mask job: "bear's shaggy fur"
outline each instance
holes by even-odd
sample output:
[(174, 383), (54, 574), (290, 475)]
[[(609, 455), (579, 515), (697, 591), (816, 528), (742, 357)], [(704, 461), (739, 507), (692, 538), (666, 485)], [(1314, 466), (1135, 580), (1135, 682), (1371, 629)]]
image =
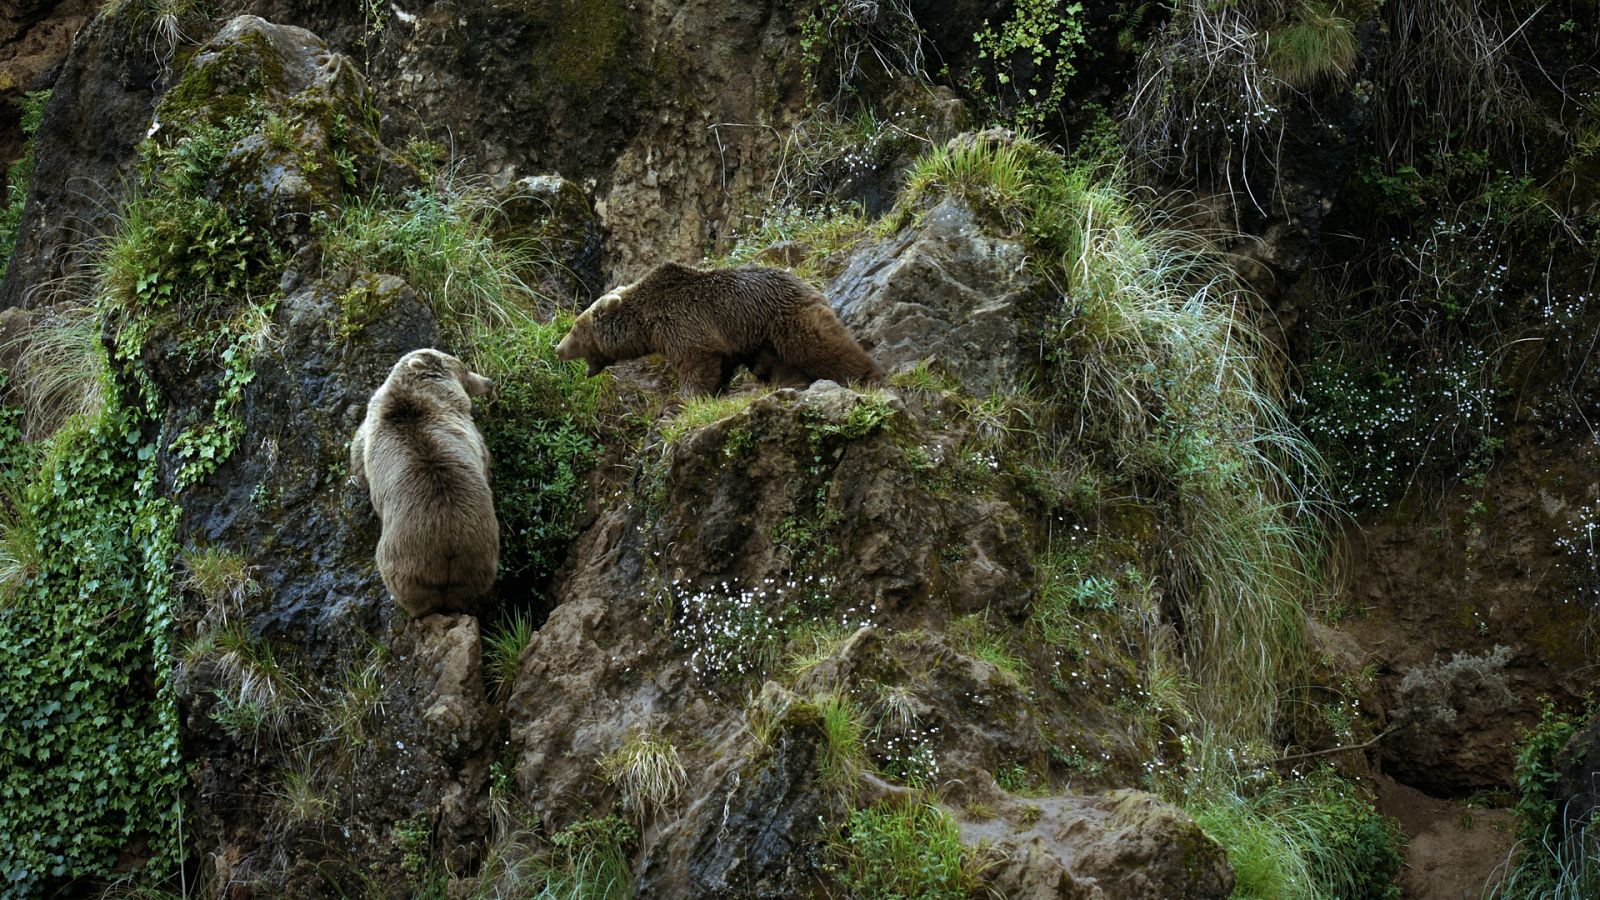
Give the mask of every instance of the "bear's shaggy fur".
[(451, 355), (429, 348), (406, 353), (393, 367), (386, 381), (370, 398), (365, 419), (350, 444), (351, 472), (367, 487), (382, 529), (375, 556), (378, 568), (388, 590), (412, 618), (442, 611), (458, 611), (493, 587), (498, 561), (499, 535), (488, 479), (490, 460), (486, 444), (471, 415), (471, 397), (488, 393), (493, 384)]
[(685, 398), (704, 395), (724, 387), (741, 364), (762, 380), (783, 387), (804, 387), (822, 378), (842, 383), (881, 381), (883, 371), (837, 319), (822, 293), (784, 270), (759, 266), (705, 271), (669, 262), (655, 268), (642, 279), (604, 295), (583, 312), (555, 350), (560, 360), (586, 359), (592, 377), (611, 364), (659, 352), (677, 372)]

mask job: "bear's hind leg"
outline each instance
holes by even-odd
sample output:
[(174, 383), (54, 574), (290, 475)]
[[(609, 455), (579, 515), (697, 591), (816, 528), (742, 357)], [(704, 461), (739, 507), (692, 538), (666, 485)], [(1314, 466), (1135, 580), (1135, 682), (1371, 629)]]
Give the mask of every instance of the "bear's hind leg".
[(682, 398), (687, 400), (712, 394), (720, 388), (724, 362), (723, 357), (719, 354), (707, 352), (671, 357), (669, 362), (677, 373), (680, 381)]

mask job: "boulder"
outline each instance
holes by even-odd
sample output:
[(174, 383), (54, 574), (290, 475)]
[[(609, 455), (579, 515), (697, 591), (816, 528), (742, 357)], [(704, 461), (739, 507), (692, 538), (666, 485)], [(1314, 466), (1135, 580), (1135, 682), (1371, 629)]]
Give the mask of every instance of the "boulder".
[(1026, 252), (1019, 241), (991, 235), (962, 201), (951, 198), (942, 201), (896, 235), (855, 252), (843, 271), (825, 289), (842, 320), (890, 374), (924, 361), (955, 376), (967, 391), (981, 397), (1011, 385), (1038, 352), (1029, 325), (1037, 320), (1041, 286), (1026, 266)]

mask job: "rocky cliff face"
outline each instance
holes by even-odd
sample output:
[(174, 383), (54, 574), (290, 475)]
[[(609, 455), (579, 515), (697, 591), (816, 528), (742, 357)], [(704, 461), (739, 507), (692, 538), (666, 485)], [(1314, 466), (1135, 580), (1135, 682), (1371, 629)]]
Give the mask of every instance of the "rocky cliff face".
[[(1213, 394), (1181, 387), (1182, 350), (1138, 355), (1191, 310), (1173, 308), (1124, 329), (1086, 296), (1142, 297), (1151, 284), (1090, 269), (1152, 228), (1117, 215), (1039, 174), (1027, 142), (1000, 130), (948, 140), (968, 120), (998, 113), (968, 75), (1011, 53), (1018, 82), (1044, 86), (1086, 41), (1125, 31), (1077, 83), (1100, 98), (1143, 84), (1120, 137), (1068, 100), (1070, 150), (1118, 138), (1159, 160), (1144, 176), (1188, 194), (1193, 230), (1231, 229), (1236, 272), (1280, 315), (1279, 345), (1314, 370), (1338, 323), (1371, 317), (1329, 286), (1332, 268), (1369, 273), (1416, 305), (1391, 266), (1324, 235), (1349, 223), (1345, 192), (1446, 190), (1363, 170), (1370, 98), (1392, 53), (1428, 39), (1354, 12), (1345, 67), (1272, 95), (1252, 131), (1181, 132), (1212, 98), (1185, 80), (1197, 20), (1253, 12), (1262, 31), (1303, 27), (1266, 9), (1091, 10), (1051, 64), (973, 37), (1022, 15), (1013, 4), (523, 3), (380, 5), (258, 0), (215, 22), (185, 7), (171, 32), (141, 3), (110, 4), (82, 28), (57, 72), (43, 47), (87, 12), (31, 2), (0, 24), (4, 69), (53, 88), (0, 305), (40, 310), (8, 330), (95, 309), (90, 339), (141, 466), (127, 489), (174, 512), (147, 550), (170, 564), (169, 654), (123, 688), (130, 701), (175, 711), (169, 783), (182, 786), (183, 835), (129, 823), (122, 851), (92, 859), (30, 844), (0, 862), (23, 894), (173, 864), (217, 895), (522, 895), (583, 885), (607, 896), (957, 896), (1210, 897), (1311, 895), (1341, 853), (1374, 862), (1370, 896), (1388, 895), (1388, 837), (1347, 777), (1378, 776), (1449, 799), (1510, 788), (1519, 778), (1513, 746), (1546, 695), (1571, 705), (1582, 694), (1593, 563), (1580, 545), (1593, 501), (1581, 371), (1550, 331), (1545, 357), (1511, 356), (1530, 386), (1503, 432), (1458, 430), (1468, 478), (1443, 495), (1423, 488), (1343, 529), (1344, 571), (1304, 654), (1299, 606), (1261, 665), (1206, 656), (1250, 629), (1199, 603), (1233, 557), (1192, 558), (1213, 486), (1268, 497), (1263, 529), (1297, 527), (1298, 503), (1246, 479), (1216, 443), (1250, 444), (1260, 423), (1194, 413), (1229, 403), (1223, 367)], [(347, 440), (393, 359), (418, 346), (441, 346), (491, 368), (505, 393), (477, 411), (490, 437), (517, 567), (475, 614), (405, 620), (372, 568), (378, 523), (343, 469)], [(887, 386), (768, 391), (746, 379), (720, 400), (679, 407), (660, 368), (635, 362), (592, 384), (548, 357), (560, 316), (657, 261), (731, 252), (812, 276), (892, 376)], [(1275, 883), (1250, 866), (1241, 824), (1288, 815), (1297, 791), (1339, 798), (1342, 844)], [(1210, 694), (1219, 670), (1285, 673), (1290, 685), (1260, 685), (1268, 729), (1221, 722)], [(1560, 794), (1588, 807), (1592, 727), (1564, 752)], [(1197, 267), (1178, 276), (1194, 296), (1245, 306)], [(1443, 336), (1420, 328), (1405, 353), (1443, 354)], [(512, 246), (504, 281), (482, 281), (484, 260)], [(1017, 212), (1083, 203), (1085, 220)], [(27, 407), (47, 389), (18, 381), (10, 402)], [(39, 701), (27, 728), (66, 728)], [(972, 167), (1010, 159), (1020, 178)]]

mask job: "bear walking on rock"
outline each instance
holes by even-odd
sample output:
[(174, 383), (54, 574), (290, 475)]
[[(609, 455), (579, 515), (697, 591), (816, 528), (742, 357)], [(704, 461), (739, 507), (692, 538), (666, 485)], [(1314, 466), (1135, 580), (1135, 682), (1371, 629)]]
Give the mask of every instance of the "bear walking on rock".
[(592, 377), (611, 364), (659, 352), (677, 372), (685, 398), (709, 394), (725, 386), (740, 365), (747, 366), (756, 377), (782, 387), (804, 387), (819, 379), (847, 382), (877, 382), (883, 377), (881, 368), (842, 325), (821, 293), (787, 271), (760, 266), (706, 271), (667, 262), (656, 267), (641, 280), (606, 293), (582, 313), (555, 350), (561, 360), (585, 359)]
[(352, 440), (350, 451), (351, 472), (367, 487), (382, 528), (375, 560), (388, 590), (412, 618), (442, 611), (459, 611), (492, 587), (498, 563), (499, 536), (488, 479), (490, 460), (484, 439), (471, 417), (471, 397), (486, 394), (493, 387), (489, 379), (472, 372), (458, 358), (433, 349), (410, 351), (395, 364), (384, 384), (370, 398), (365, 419)]

